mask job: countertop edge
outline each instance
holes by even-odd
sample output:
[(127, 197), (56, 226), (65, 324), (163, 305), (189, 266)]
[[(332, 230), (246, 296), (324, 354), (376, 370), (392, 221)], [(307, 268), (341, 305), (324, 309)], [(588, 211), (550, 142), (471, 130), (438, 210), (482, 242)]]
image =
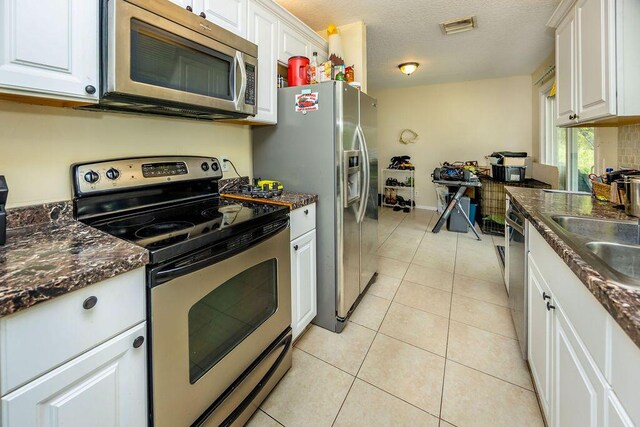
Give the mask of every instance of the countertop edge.
[[(539, 212), (532, 212), (518, 201), (518, 195), (514, 195), (507, 186), (506, 193), (511, 197), (511, 201), (521, 210), (534, 227), (551, 247), (598, 301), (616, 321), (619, 325), (638, 347), (640, 347), (640, 326), (629, 311), (638, 311), (619, 298), (621, 293), (632, 293), (637, 291), (630, 290), (609, 282), (596, 271), (566, 244), (564, 240), (543, 223), (536, 215)], [(636, 292), (640, 295), (640, 291)]]
[[(69, 265), (79, 265), (83, 267), (79, 270), (71, 273), (52, 275), (42, 278), (36, 276), (24, 278), (20, 276), (30, 269), (35, 270), (42, 263), (36, 247), (35, 252), (28, 252), (28, 259), (10, 272), (0, 291), (0, 318), (16, 313), (76, 290), (81, 289), (144, 266), (149, 263), (149, 254), (146, 249), (98, 230), (75, 220), (70, 220), (48, 223), (38, 223), (12, 229), (12, 232), (32, 234), (53, 232), (74, 234), (85, 229), (90, 233), (89, 240), (86, 244), (95, 244), (95, 240), (99, 238), (99, 246), (104, 246), (106, 250), (116, 251), (117, 255), (110, 259), (99, 259), (93, 262), (91, 258), (84, 259), (87, 255), (81, 252), (76, 254), (70, 253), (66, 257), (79, 257)], [(25, 246), (5, 249), (24, 252)], [(0, 257), (5, 263), (7, 253), (5, 251)], [(91, 250), (97, 250), (94, 245)]]

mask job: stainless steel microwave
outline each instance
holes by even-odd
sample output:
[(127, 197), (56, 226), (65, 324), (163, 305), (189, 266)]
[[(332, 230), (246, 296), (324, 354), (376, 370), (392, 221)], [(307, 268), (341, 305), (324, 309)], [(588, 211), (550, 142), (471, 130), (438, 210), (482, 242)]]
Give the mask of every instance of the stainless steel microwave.
[(255, 115), (257, 111), (257, 46), (201, 17), (166, 0), (103, 0), (101, 23), (101, 83), (99, 104), (87, 108), (154, 114), (202, 119), (243, 118)]

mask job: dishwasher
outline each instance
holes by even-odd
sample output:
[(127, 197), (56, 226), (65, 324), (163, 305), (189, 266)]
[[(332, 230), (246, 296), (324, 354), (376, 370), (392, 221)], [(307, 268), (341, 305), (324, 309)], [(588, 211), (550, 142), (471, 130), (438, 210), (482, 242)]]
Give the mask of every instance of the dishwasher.
[(508, 265), (508, 288), (510, 309), (523, 358), (527, 360), (527, 262), (527, 234), (526, 219), (520, 210), (508, 199), (507, 204), (506, 220), (505, 232), (508, 240), (506, 248), (507, 253), (506, 258)]

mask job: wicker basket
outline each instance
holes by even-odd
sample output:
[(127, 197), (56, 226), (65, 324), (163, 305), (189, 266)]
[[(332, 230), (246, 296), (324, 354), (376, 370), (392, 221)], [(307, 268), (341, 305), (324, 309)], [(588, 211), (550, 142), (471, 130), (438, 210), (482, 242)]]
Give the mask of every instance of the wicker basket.
[(595, 197), (600, 200), (605, 200), (615, 204), (624, 204), (624, 188), (618, 188), (617, 184), (611, 185), (592, 180), (592, 192)]

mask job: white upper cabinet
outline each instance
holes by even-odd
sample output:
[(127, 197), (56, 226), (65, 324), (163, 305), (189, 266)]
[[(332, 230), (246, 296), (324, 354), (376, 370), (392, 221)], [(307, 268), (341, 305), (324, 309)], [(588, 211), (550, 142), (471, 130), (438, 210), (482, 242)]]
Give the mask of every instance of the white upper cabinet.
[(637, 23), (640, 19), (640, 3), (636, 0), (563, 0), (547, 25), (556, 28), (556, 46), (558, 125), (567, 126), (586, 124), (618, 124), (618, 117), (640, 116), (640, 81), (637, 77), (637, 71), (640, 66), (640, 52), (637, 48), (640, 38), (640, 34), (637, 30)]
[(615, 37), (615, 22), (611, 12), (613, 0), (580, 0), (576, 5), (577, 37), (577, 66), (578, 76), (577, 93), (578, 109), (577, 113), (580, 120), (589, 120), (616, 114), (616, 109), (612, 97), (615, 93), (616, 84), (614, 43)]
[(0, 0), (0, 82), (0, 92), (31, 96), (43, 96), (64, 100), (79, 101), (84, 103), (97, 101), (99, 81), (98, 62), (98, 18), (98, 1), (74, 0), (41, 1), (35, 0)]
[(257, 96), (258, 110), (257, 115), (250, 120), (257, 122), (277, 123), (277, 84), (278, 36), (278, 20), (277, 16), (258, 3), (250, 2), (248, 6), (248, 40), (258, 45), (258, 63)]
[(304, 56), (308, 57), (311, 55), (308, 41), (305, 36), (292, 26), (285, 22), (280, 21), (279, 40), (279, 50), (278, 59), (284, 63), (288, 63), (288, 59), (293, 56)]
[(193, 0), (193, 9), (196, 14), (204, 13), (206, 19), (242, 37), (247, 38), (247, 0)]
[[(577, 74), (575, 68), (576, 63), (575, 32), (575, 14), (568, 14), (556, 30), (556, 62), (557, 90), (556, 94), (557, 98), (557, 123), (560, 125), (571, 123), (575, 121), (575, 115), (577, 111), (576, 100), (576, 82)], [(562, 51), (562, 55), (558, 54)]]

